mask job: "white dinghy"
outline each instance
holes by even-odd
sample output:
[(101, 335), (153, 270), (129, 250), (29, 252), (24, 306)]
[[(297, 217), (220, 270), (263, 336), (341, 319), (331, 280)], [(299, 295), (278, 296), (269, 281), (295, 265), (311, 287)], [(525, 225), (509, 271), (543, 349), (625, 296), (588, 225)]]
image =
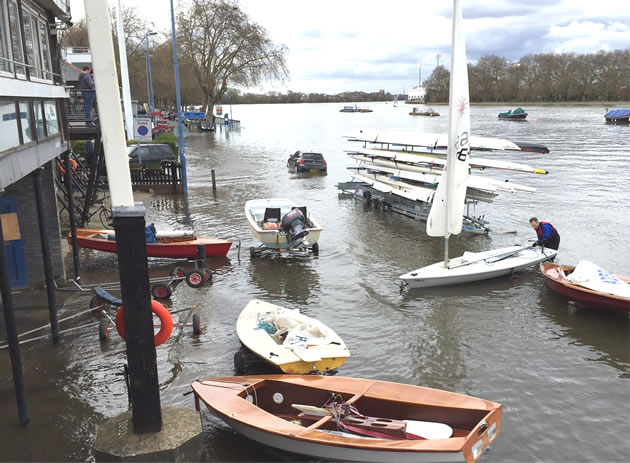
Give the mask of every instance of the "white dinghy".
[(448, 239), (451, 234), (459, 234), (462, 230), (466, 194), (469, 183), (470, 157), (472, 139), (470, 127), (470, 106), (465, 43), (462, 27), (461, 9), (457, 8), (453, 23), (451, 71), (449, 102), (449, 125), (447, 158), (442, 178), (437, 187), (427, 221), (427, 235), (432, 236), (444, 236), (444, 261), (409, 272), (398, 277), (413, 288), (439, 286), (480, 281), (510, 274), (514, 272), (552, 258), (558, 253), (554, 250), (538, 249), (526, 246), (516, 246), (478, 253), (465, 253), (460, 258), (448, 259)]

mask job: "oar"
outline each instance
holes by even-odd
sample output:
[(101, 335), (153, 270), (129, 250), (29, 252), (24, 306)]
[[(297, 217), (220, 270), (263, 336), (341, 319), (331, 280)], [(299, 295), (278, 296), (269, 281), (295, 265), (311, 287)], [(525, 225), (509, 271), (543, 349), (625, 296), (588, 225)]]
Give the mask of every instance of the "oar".
[(495, 254), (497, 255), (488, 256), (465, 262), (460, 264), (447, 267), (450, 269), (458, 268), (472, 264), (478, 262), (499, 257), (505, 258), (510, 256), (516, 254), (521, 251), (532, 247), (531, 245), (529, 246), (521, 246), (514, 250), (503, 253)]

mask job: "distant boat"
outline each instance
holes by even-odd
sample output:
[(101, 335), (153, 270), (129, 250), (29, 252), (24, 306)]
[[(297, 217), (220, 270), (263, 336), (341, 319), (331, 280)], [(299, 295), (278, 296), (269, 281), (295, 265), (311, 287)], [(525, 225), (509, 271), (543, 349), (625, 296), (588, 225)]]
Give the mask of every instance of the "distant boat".
[(374, 112), (366, 106), (359, 106), (355, 105), (353, 106), (347, 105), (342, 108), (339, 112), (348, 112), (355, 113), (353, 112), (365, 113)]
[(506, 112), (499, 113), (498, 118), (502, 120), (527, 121), (526, 120), (528, 113), (523, 110), (523, 109), (519, 107), (513, 110), (510, 110)]
[(411, 112), (409, 112), (409, 115), (416, 116), (424, 116), (433, 117), (440, 116), (440, 114), (433, 109), (433, 108), (429, 106), (425, 109), (423, 109), (419, 107), (413, 107)]
[(616, 109), (614, 110), (608, 111), (605, 115), (606, 122), (611, 124), (622, 125), (626, 125), (630, 124), (630, 109)]
[(544, 262), (540, 264), (540, 269), (546, 280), (549, 287), (556, 292), (566, 296), (575, 301), (588, 306), (615, 310), (628, 313), (630, 309), (630, 277), (610, 274), (589, 261), (582, 261), (575, 267)]
[[(195, 381), (191, 386), (195, 395), (197, 411), (201, 401), (217, 417), (242, 435), (260, 443), (282, 450), (329, 461), (417, 463), (422, 462), (476, 462), (495, 442), (501, 428), (501, 405), (490, 401), (446, 391), (411, 385), (369, 379), (314, 375), (261, 375), (212, 378)], [(247, 445), (246, 441), (238, 440), (234, 445)]]

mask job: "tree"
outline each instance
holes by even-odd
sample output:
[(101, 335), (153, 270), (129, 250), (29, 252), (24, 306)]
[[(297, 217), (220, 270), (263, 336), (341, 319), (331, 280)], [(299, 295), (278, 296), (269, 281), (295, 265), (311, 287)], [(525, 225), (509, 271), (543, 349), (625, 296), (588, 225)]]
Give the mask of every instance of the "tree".
[(440, 65), (435, 68), (429, 77), (423, 83), (426, 91), (425, 102), (447, 102), (449, 95), (450, 72), (446, 70), (444, 66)]
[(177, 19), (179, 55), (183, 63), (191, 68), (202, 93), (202, 110), (211, 116), (214, 105), (228, 91), (228, 85), (246, 88), (257, 85), (265, 80), (282, 80), (288, 77), (288, 69), (286, 65), (285, 56), (288, 50), (284, 45), (277, 45), (272, 42), (264, 28), (253, 22), (249, 18), (239, 7), (236, 0), (193, 0), (190, 9), (179, 14)]

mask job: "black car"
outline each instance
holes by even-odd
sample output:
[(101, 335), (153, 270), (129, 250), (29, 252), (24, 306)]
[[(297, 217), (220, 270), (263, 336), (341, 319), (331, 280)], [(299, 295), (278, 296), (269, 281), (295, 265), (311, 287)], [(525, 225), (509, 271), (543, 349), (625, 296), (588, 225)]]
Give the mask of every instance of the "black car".
[(322, 154), (320, 153), (296, 151), (293, 155), (291, 155), (287, 162), (287, 167), (299, 173), (302, 172), (311, 172), (316, 171), (327, 172), (327, 164)]
[(163, 165), (167, 163), (176, 162), (176, 158), (174, 152), (168, 144), (135, 144), (128, 147), (129, 163), (145, 166), (150, 164)]

